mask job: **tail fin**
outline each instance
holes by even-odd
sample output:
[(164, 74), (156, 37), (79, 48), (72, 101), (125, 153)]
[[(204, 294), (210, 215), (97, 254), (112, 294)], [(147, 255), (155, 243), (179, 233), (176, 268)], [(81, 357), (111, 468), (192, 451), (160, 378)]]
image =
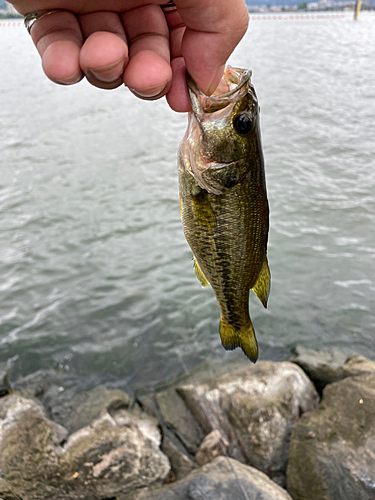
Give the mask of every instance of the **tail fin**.
[(221, 317), (219, 330), (222, 344), (226, 350), (232, 350), (239, 346), (248, 358), (255, 363), (258, 357), (258, 346), (254, 330), (250, 319), (247, 326), (237, 331)]

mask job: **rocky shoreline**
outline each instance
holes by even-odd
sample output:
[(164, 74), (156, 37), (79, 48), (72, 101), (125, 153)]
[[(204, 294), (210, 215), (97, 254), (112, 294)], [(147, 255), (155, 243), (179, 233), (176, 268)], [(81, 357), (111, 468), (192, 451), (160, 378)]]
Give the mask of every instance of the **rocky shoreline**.
[(228, 363), (205, 362), (188, 375), (180, 377), (167, 387), (132, 398), (123, 391), (100, 387), (77, 395), (68, 401), (59, 398), (61, 383), (58, 374), (52, 371), (38, 373), (10, 384), (6, 374), (0, 372), (0, 500), (196, 500), (210, 499), (221, 500), (373, 500), (375, 496), (375, 362), (360, 356), (348, 356), (337, 351), (326, 353), (297, 348), (290, 360), (281, 362), (259, 361), (255, 366), (245, 360)]

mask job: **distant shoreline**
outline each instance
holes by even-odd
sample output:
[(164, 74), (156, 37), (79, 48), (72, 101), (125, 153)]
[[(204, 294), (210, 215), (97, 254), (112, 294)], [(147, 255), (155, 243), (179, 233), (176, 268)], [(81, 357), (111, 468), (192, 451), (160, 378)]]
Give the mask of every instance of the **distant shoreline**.
[[(260, 8), (248, 6), (248, 10), (250, 14), (256, 13), (260, 13), (264, 14), (278, 12), (284, 13), (295, 12), (301, 13), (302, 12), (310, 12), (308, 13), (319, 12), (339, 11), (348, 12), (352, 10), (352, 9), (345, 8), (336, 6), (331, 6), (330, 8), (322, 9), (300, 9), (296, 6), (289, 5), (279, 6), (280, 10), (272, 6), (271, 9), (263, 10), (257, 10)], [(23, 19), (23, 16), (19, 14), (9, 13), (0, 13), (0, 20), (9, 19)], [(375, 11), (375, 6), (362, 6), (361, 11)], [(298, 8), (292, 8), (296, 7)]]
[[(352, 6), (348, 7), (331, 6), (331, 7), (323, 9), (324, 8), (318, 9), (299, 8), (296, 6), (292, 5), (264, 7), (254, 6), (248, 6), (248, 12), (251, 14), (270, 14), (279, 13), (283, 14), (296, 13), (307, 13), (311, 14), (316, 13), (342, 12), (346, 13), (354, 11), (355, 1)], [(361, 11), (375, 11), (375, 6), (363, 6), (362, 4)]]
[(23, 16), (19, 14), (7, 13), (1, 13), (0, 16), (0, 20), (5, 19), (22, 19), (23, 17)]

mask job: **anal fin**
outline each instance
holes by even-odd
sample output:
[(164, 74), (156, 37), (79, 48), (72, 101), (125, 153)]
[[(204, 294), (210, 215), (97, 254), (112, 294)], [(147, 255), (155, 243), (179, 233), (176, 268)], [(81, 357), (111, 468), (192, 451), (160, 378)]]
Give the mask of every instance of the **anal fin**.
[(195, 256), (193, 258), (194, 265), (194, 269), (196, 276), (201, 284), (204, 289), (208, 284), (209, 286), (209, 282), (205, 276), (199, 265), (197, 260)]
[(267, 308), (267, 304), (270, 291), (271, 277), (266, 254), (265, 256), (261, 270), (259, 274), (256, 282), (252, 289), (259, 299), (265, 308)]

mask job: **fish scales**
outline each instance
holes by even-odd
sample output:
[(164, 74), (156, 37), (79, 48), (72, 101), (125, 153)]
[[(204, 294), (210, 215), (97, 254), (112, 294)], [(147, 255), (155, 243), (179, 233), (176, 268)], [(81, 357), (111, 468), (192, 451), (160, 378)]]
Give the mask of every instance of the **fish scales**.
[[(227, 67), (218, 95), (211, 97), (204, 96), (190, 79), (188, 83), (193, 112), (189, 119), (188, 129), (179, 150), (179, 184), (182, 222), (185, 236), (194, 254), (196, 275), (203, 285), (211, 284), (221, 310), (220, 323), (220, 333), (223, 346), (229, 350), (240, 346), (249, 358), (255, 362), (258, 352), (257, 344), (249, 313), (249, 292), (252, 288), (266, 307), (270, 285), (270, 275), (267, 260), (268, 221), (269, 215), (260, 135), (258, 106), (255, 92), (250, 83), (250, 72)], [(243, 122), (238, 128), (238, 119)]]

